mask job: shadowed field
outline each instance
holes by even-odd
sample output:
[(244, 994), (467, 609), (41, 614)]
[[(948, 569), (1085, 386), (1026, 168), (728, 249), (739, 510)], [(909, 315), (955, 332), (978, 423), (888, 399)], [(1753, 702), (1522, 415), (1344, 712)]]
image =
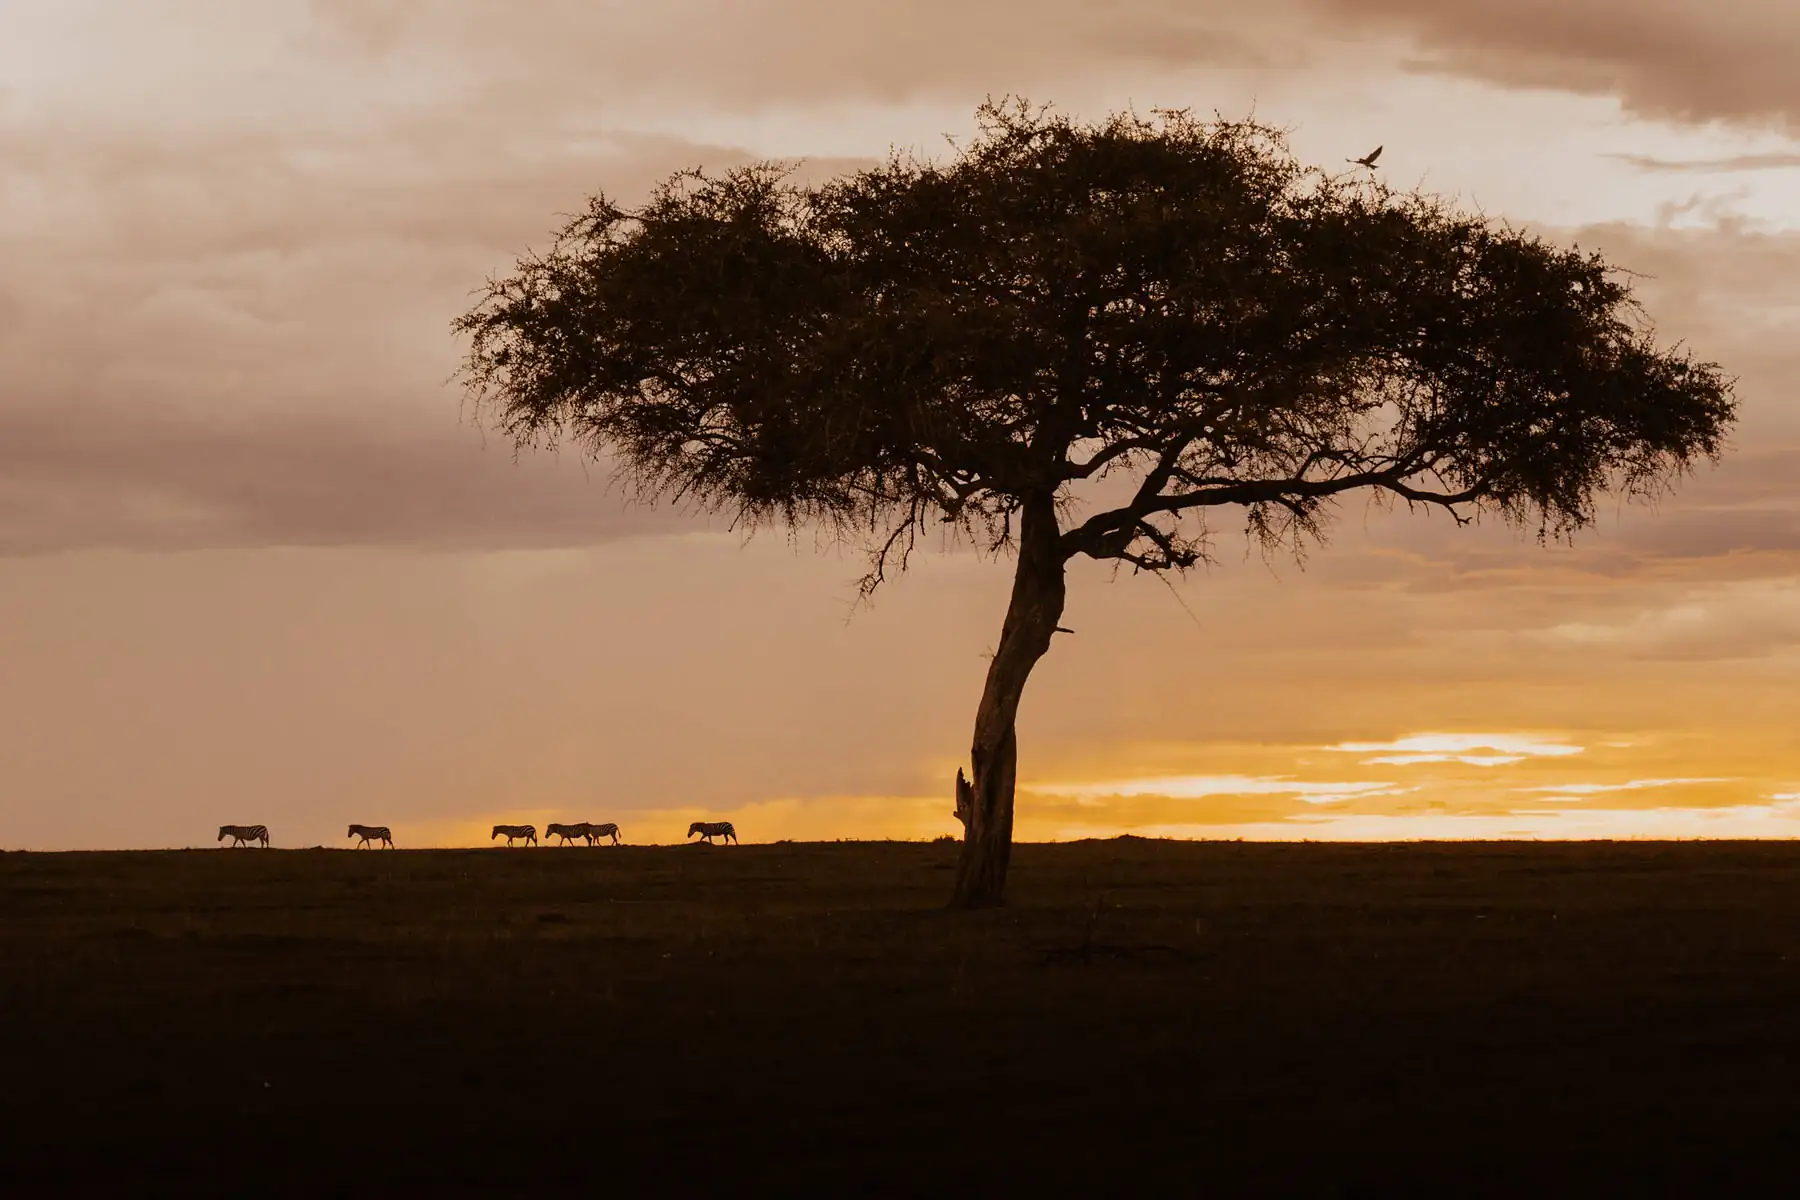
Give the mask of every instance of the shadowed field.
[(835, 1190), (965, 1190), (1008, 1182), (1119, 1189), (1144, 1179), (1323, 1194), (1505, 1189), (1530, 1179), (1606, 1186), (1733, 1182), (1791, 1162), (1800, 1096), (1800, 848), (1788, 843), (1303, 845), (1122, 841), (1018, 848), (1010, 909), (973, 915), (942, 912), (955, 846), (885, 843), (370, 852), (262, 850), (0, 855), (0, 1126), (7, 1143), (0, 1179), (41, 1184), (122, 1169), (172, 1191), (459, 1190), (721, 1182)]

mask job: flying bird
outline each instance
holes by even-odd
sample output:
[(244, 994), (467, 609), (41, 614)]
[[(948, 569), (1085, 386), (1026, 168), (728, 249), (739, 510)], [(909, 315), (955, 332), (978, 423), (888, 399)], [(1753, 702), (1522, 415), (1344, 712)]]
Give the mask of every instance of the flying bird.
[(1346, 161), (1372, 169), (1376, 161), (1382, 153), (1384, 146), (1378, 145), (1375, 149), (1362, 158), (1348, 159)]

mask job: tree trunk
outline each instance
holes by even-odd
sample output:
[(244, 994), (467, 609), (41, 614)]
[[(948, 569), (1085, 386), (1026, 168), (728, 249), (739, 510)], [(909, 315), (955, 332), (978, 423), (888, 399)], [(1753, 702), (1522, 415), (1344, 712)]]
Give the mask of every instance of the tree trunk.
[(951, 908), (990, 908), (1002, 904), (1011, 849), (1017, 757), (1015, 726), (1020, 699), (1032, 669), (1048, 649), (1065, 603), (1064, 562), (1052, 495), (1028, 498), (1020, 513), (1019, 554), (1012, 593), (998, 647), (991, 662), (976, 717), (972, 749), (972, 781), (958, 786), (957, 815), (964, 821), (965, 833)]

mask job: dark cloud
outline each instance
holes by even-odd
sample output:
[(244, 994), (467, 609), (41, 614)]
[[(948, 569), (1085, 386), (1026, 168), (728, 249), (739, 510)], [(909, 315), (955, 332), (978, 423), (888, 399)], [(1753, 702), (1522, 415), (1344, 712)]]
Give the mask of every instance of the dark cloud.
[(1306, 0), (1353, 30), (1392, 29), (1414, 40), (1422, 55), (1420, 69), (1487, 79), (1509, 86), (1551, 88), (1618, 97), (1628, 110), (1647, 116), (1699, 122), (1717, 120), (1775, 125), (1800, 132), (1800, 7), (1788, 0), (1598, 0), (1426, 0)]
[(630, 504), (609, 482), (607, 469), (569, 454), (528, 453), (515, 460), (509, 446), (472, 428), (458, 428), (449, 404), (443, 420), (378, 423), (303, 412), (197, 421), (156, 414), (116, 411), (0, 412), (0, 556), (99, 547), (164, 550), (225, 547), (374, 545), (439, 549), (543, 548), (594, 544), (623, 536), (703, 527), (669, 509)]
[[(1155, 65), (1303, 62), (1333, 34), (1297, 25), (1284, 3), (1190, 5), (1134, 0), (1101, 6), (1062, 0), (1029, 12), (992, 0), (907, 6), (684, 3), (666, 11), (555, 0), (517, 8), (387, 0), (315, 0), (304, 53), (373, 92), (361, 120), (239, 118), (230, 110), (165, 121), (51, 105), (0, 108), (0, 261), (0, 546), (13, 553), (93, 545), (403, 544), (436, 545), (555, 544), (649, 528), (573, 466), (512, 465), (508, 447), (458, 424), (450, 321), (485, 275), (504, 270), (595, 189), (631, 200), (678, 167), (744, 162), (744, 150), (631, 129), (605, 98), (655, 94), (662, 86), (752, 106), (857, 94), (879, 98)], [(1639, 289), (1664, 330), (1743, 376), (1747, 426), (1775, 466), (1751, 470), (1734, 455), (1716, 474), (1741, 489), (1726, 499), (1710, 474), (1643, 527), (1632, 560), (1787, 551), (1792, 515), (1771, 497), (1790, 462), (1766, 438), (1800, 440), (1794, 307), (1800, 300), (1800, 238), (1745, 229), (1659, 230), (1620, 225), (1565, 232), (1643, 274)], [(1540, 26), (1482, 16), (1485, 6), (1375, 0), (1318, 0), (1354, 29), (1405, 28), (1434, 46), (1474, 37), (1523, 61), (1612, 54), (1649, 63), (1689, 9), (1652, 4), (1618, 45), (1575, 36), (1602, 18), (1629, 22), (1623, 8), (1596, 0), (1544, 9)], [(1471, 563), (1518, 553), (1513, 543), (1438, 538), (1434, 527), (1397, 521), (1406, 550)], [(1712, 34), (1781, 43), (1787, 10), (1750, 8)], [(1626, 552), (1616, 540), (1587, 560), (1604, 573)], [(862, 160), (818, 159), (802, 172), (825, 175)], [(394, 81), (434, 81), (422, 99)]]
[[(600, 465), (584, 465), (575, 453), (527, 455), (515, 465), (510, 445), (462, 422), (449, 323), (487, 273), (501, 272), (596, 189), (631, 201), (676, 168), (745, 162), (745, 152), (647, 135), (481, 142), (495, 127), (458, 107), (374, 126), (321, 147), (304, 133), (173, 129), (149, 136), (103, 125), (32, 129), (0, 122), (0, 152), (12, 168), (13, 204), (0, 206), (0, 433), (0, 555), (104, 546), (158, 549), (271, 545), (380, 545), (467, 549), (576, 545), (689, 525), (671, 513), (628, 507)], [(32, 196), (57, 197), (57, 215), (31, 209)], [(804, 168), (814, 173), (854, 165), (827, 158)]]
[[(544, 0), (532, 5), (471, 5), (448, 0), (315, 0), (326, 36), (367, 54), (391, 55), (427, 47), (456, 59), (478, 76), (502, 81), (511, 96), (541, 85), (566, 96), (658, 96), (670, 101), (724, 100), (738, 106), (853, 98), (892, 102), (950, 93), (958, 97), (1138, 68), (1298, 65), (1312, 48), (1284, 25), (1292, 4), (1180, 3), (1169, 0), (1047, 0), (1024, 6), (1013, 0), (919, 0), (902, 6), (875, 0), (670, 0), (652, 7), (633, 3)], [(512, 69), (520, 61), (531, 64), (525, 75)]]
[(569, 95), (703, 97), (744, 106), (852, 98), (891, 101), (1025, 88), (1095, 76), (1164, 69), (1295, 67), (1344, 58), (1342, 42), (1396, 36), (1415, 47), (1415, 67), (1516, 85), (1615, 95), (1634, 113), (1694, 121), (1724, 120), (1800, 127), (1800, 7), (1785, 0), (1525, 0), (1202, 0), (1116, 0), (1102, 5), (1076, 0), (926, 0), (901, 6), (870, 0), (682, 0), (655, 6), (549, 0), (529, 6), (468, 5), (449, 0), (315, 0), (327, 42), (366, 54), (397, 55), (427, 46), (503, 79), (519, 61), (534, 64), (529, 80)]

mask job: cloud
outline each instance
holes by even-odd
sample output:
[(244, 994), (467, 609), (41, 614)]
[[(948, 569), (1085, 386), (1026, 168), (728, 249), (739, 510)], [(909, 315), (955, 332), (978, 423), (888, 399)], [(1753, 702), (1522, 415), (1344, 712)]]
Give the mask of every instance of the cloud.
[[(1715, 806), (1672, 806), (1649, 809), (1564, 809), (1493, 813), (1418, 812), (1414, 813), (1311, 812), (1282, 820), (1219, 825), (1167, 822), (1137, 826), (1131, 831), (1144, 836), (1235, 838), (1276, 841), (1317, 840), (1354, 841), (1451, 840), (1550, 840), (1736, 838), (1793, 838), (1800, 835), (1800, 804), (1773, 803)], [(1065, 826), (1063, 836), (1082, 836), (1082, 826)]]
[(585, 468), (573, 455), (527, 454), (516, 461), (506, 444), (445, 419), (383, 422), (301, 412), (195, 422), (149, 414), (97, 409), (84, 412), (0, 412), (0, 556), (100, 547), (165, 550), (230, 547), (380, 545), (426, 549), (509, 549), (591, 545), (624, 536), (698, 530), (707, 526), (670, 509), (627, 504), (610, 486), (604, 465)]
[(624, 0), (598, 3), (552, 0), (524, 9), (428, 0), (397, 7), (382, 0), (328, 0), (317, 7), (323, 36), (367, 54), (417, 56), (427, 47), (474, 75), (503, 80), (510, 94), (537, 87), (612, 98), (650, 94), (672, 103), (721, 102), (733, 107), (866, 100), (889, 103), (936, 95), (1005, 90), (1070, 76), (1159, 67), (1248, 66), (1303, 58), (1286, 20), (1291, 5), (1185, 4), (1167, 0), (1118, 0), (1099, 6), (1080, 0), (1047, 0), (1024, 9), (1013, 0), (920, 0), (901, 6), (874, 0), (671, 0), (650, 8)]
[(1736, 782), (1735, 778), (1723, 777), (1642, 779), (1616, 783), (1580, 783), (1514, 788), (1519, 792), (1544, 794), (1556, 796), (1578, 797), (1599, 794), (1681, 786)]
[[(482, 93), (431, 104), (378, 107), (361, 127), (185, 125), (149, 130), (51, 111), (29, 124), (17, 113), (0, 115), (0, 148), (12, 173), (0, 199), (0, 447), (0, 553), (107, 545), (169, 546), (348, 543), (489, 547), (513, 529), (524, 546), (647, 528), (643, 514), (619, 515), (617, 497), (537, 479), (512, 490), (540, 459), (514, 470), (503, 446), (489, 442), (493, 463), (454, 467), (475, 443), (456, 422), (456, 392), (441, 385), (457, 361), (447, 319), (469, 304), (471, 286), (544, 238), (557, 217), (598, 187), (629, 201), (675, 168), (702, 162), (718, 168), (753, 157), (740, 148), (575, 123), (546, 99), (545, 121), (519, 119), (531, 106), (490, 110)], [(1622, 263), (1654, 273), (1643, 287), (1667, 331), (1744, 370), (1748, 414), (1779, 411), (1772, 401), (1800, 378), (1791, 317), (1800, 307), (1800, 236), (1604, 228), (1557, 233), (1606, 243)], [(1784, 482), (1800, 469), (1800, 447), (1773, 440), (1692, 482), (1653, 519), (1627, 522), (1559, 563), (1604, 578), (1686, 559), (1702, 564), (1800, 552), (1800, 512)], [(1486, 588), (1507, 571), (1539, 570), (1545, 559), (1510, 530), (1456, 531), (1399, 514), (1385, 523), (1413, 587), (1439, 577), (1419, 563), (1449, 564), (1458, 579)], [(837, 172), (867, 160), (823, 157), (803, 166), (810, 177)], [(581, 513), (551, 520), (556, 496), (576, 497)], [(469, 488), (500, 488), (477, 501)]]
[(1671, 159), (1632, 153), (1615, 153), (1606, 156), (1626, 163), (1642, 171), (1660, 173), (1718, 173), (1800, 168), (1800, 153), (1776, 153), (1748, 154), (1696, 159)]
[[(1200, 8), (1142, 0), (1097, 9), (1069, 0), (1021, 25), (1011, 4), (820, 7), (694, 3), (650, 16), (639, 6), (544, 3), (531, 14), (450, 3), (285, 5), (269, 25), (236, 19), (233, 6), (191, 0), (173, 24), (129, 16), (104, 27), (67, 23), (68, 87), (0, 110), (0, 153), (9, 165), (0, 214), (0, 553), (101, 546), (179, 547), (265, 544), (543, 545), (650, 530), (664, 519), (628, 511), (572, 463), (541, 479), (544, 459), (512, 467), (506, 448), (460, 428), (449, 376), (459, 350), (445, 329), (483, 276), (506, 268), (594, 189), (630, 200), (679, 166), (745, 162), (745, 148), (631, 127), (683, 116), (632, 106), (666, 77), (718, 104), (804, 104), (865, 89), (873, 97), (965, 89), (1013, 64), (1060, 80), (1147, 63), (1282, 63), (1336, 50), (1315, 30), (1273, 57), (1242, 42), (1279, 44), (1296, 18), (1280, 6)], [(1775, 569), (1760, 561), (1800, 555), (1800, 510), (1785, 483), (1800, 469), (1800, 436), (1768, 438), (1690, 483), (1662, 511), (1586, 539), (1578, 553), (1547, 559), (1508, 530), (1455, 531), (1402, 515), (1376, 524), (1399, 554), (1384, 561), (1411, 587), (1490, 587), (1550, 563), (1606, 581), (1690, 562), (1697, 571)], [(1619, 262), (1651, 274), (1640, 286), (1666, 331), (1743, 374), (1747, 418), (1775, 425), (1800, 377), (1800, 237), (1611, 227), (1552, 232), (1601, 243)], [(254, 108), (217, 101), (246, 85), (231, 63), (278, 62)], [(867, 161), (825, 156), (803, 167), (815, 177)], [(1379, 4), (1354, 19), (1387, 27)], [(1385, 569), (1369, 555), (1354, 570)]]
[(1800, 587), (1789, 577), (1641, 588), (1629, 603), (1613, 606), (1611, 611), (1569, 612), (1551, 623), (1526, 631), (1527, 638), (1552, 650), (1582, 650), (1611, 657), (1664, 662), (1717, 662), (1760, 659), (1800, 644)]
[(1503, 5), (1484, 0), (1309, 0), (1310, 6), (1356, 31), (1386, 28), (1410, 37), (1419, 49), (1418, 69), (1487, 79), (1512, 87), (1537, 87), (1616, 96), (1629, 111), (1645, 116), (1699, 122), (1719, 120), (1800, 128), (1800, 75), (1792, 67), (1800, 58), (1800, 7), (1787, 0), (1735, 0), (1727, 9), (1709, 0), (1517, 0)]
[(1618, 96), (1632, 111), (1689, 120), (1794, 121), (1800, 97), (1791, 64), (1800, 58), (1800, 17), (1789, 0), (1735, 0), (1726, 11), (1708, 0), (1401, 0), (1045, 0), (1024, 8), (1014, 0), (920, 0), (901, 6), (874, 0), (670, 0), (652, 7), (625, 0), (541, 0), (526, 7), (432, 0), (268, 0), (251, 22), (231, 0), (185, 0), (150, 12), (110, 5), (84, 19), (57, 17), (77, 0), (15, 0), (10, 30), (16, 43), (37, 47), (39, 60), (77, 55), (113, 94), (151, 108), (168, 104), (169, 76), (255, 77), (266, 104), (286, 104), (298, 81), (324, 78), (334, 83), (379, 71), (387, 95), (411, 101), (448, 90), (480, 95), (492, 110), (544, 104), (551, 98), (634, 109), (702, 104), (730, 109), (858, 102), (893, 104), (946, 95), (956, 98), (1091, 78), (1193, 70), (1316, 69), (1320, 60), (1366, 60), (1369, 42), (1397, 41), (1410, 45), (1419, 68), (1518, 85)]
[[(399, 120), (335, 140), (326, 154), (303, 132), (174, 129), (136, 137), (102, 124), (34, 129), (0, 118), (0, 154), (8, 158), (11, 189), (0, 189), (0, 457), (0, 556), (101, 547), (144, 549), (349, 545), (478, 550), (594, 544), (621, 536), (702, 528), (669, 510), (627, 505), (603, 464), (584, 464), (577, 453), (513, 455), (511, 445), (466, 424), (451, 376), (459, 349), (447, 326), (485, 274), (504, 267), (599, 184), (629, 200), (674, 169), (701, 161), (717, 168), (749, 159), (744, 151), (659, 137), (615, 136), (571, 146), (514, 139), (505, 160), (471, 168), (464, 140), (481, 120), (458, 131), (456, 109), (427, 120)], [(55, 220), (35, 199), (55, 195), (64, 209)], [(827, 158), (810, 169), (838, 170), (847, 164)]]
[(1014, 0), (920, 0), (900, 7), (875, 0), (676, 0), (649, 8), (631, 3), (545, 0), (527, 10), (436, 0), (323, 0), (313, 6), (319, 50), (393, 59), (399, 65), (450, 64), (510, 96), (541, 88), (619, 99), (647, 93), (677, 104), (701, 99), (734, 107), (870, 100), (888, 104), (947, 94), (963, 97), (1079, 78), (1204, 67), (1316, 69), (1319, 59), (1346, 57), (1343, 43), (1398, 39), (1410, 43), (1419, 69), (1529, 86), (1615, 96), (1634, 112), (1684, 119), (1798, 123), (1800, 88), (1791, 65), (1800, 59), (1800, 11), (1787, 0), (1734, 0), (1725, 16), (1711, 0), (1386, 0), (1115, 0), (1102, 6), (1078, 0), (1046, 0), (1024, 8)]
[[(1364, 765), (1409, 765), (1451, 763), (1481, 767), (1508, 765), (1536, 757), (1560, 757), (1582, 753), (1582, 746), (1517, 735), (1486, 733), (1427, 733), (1412, 735), (1388, 742), (1345, 742), (1321, 748), (1333, 752), (1377, 755), (1362, 760)], [(1484, 754), (1470, 753), (1481, 750), (1496, 752)]]
[(1400, 754), (1379, 756), (1363, 760), (1364, 765), (1409, 765), (1452, 762), (1482, 767), (1512, 764), (1526, 760), (1524, 755), (1461, 755), (1421, 753), (1417, 754)]

